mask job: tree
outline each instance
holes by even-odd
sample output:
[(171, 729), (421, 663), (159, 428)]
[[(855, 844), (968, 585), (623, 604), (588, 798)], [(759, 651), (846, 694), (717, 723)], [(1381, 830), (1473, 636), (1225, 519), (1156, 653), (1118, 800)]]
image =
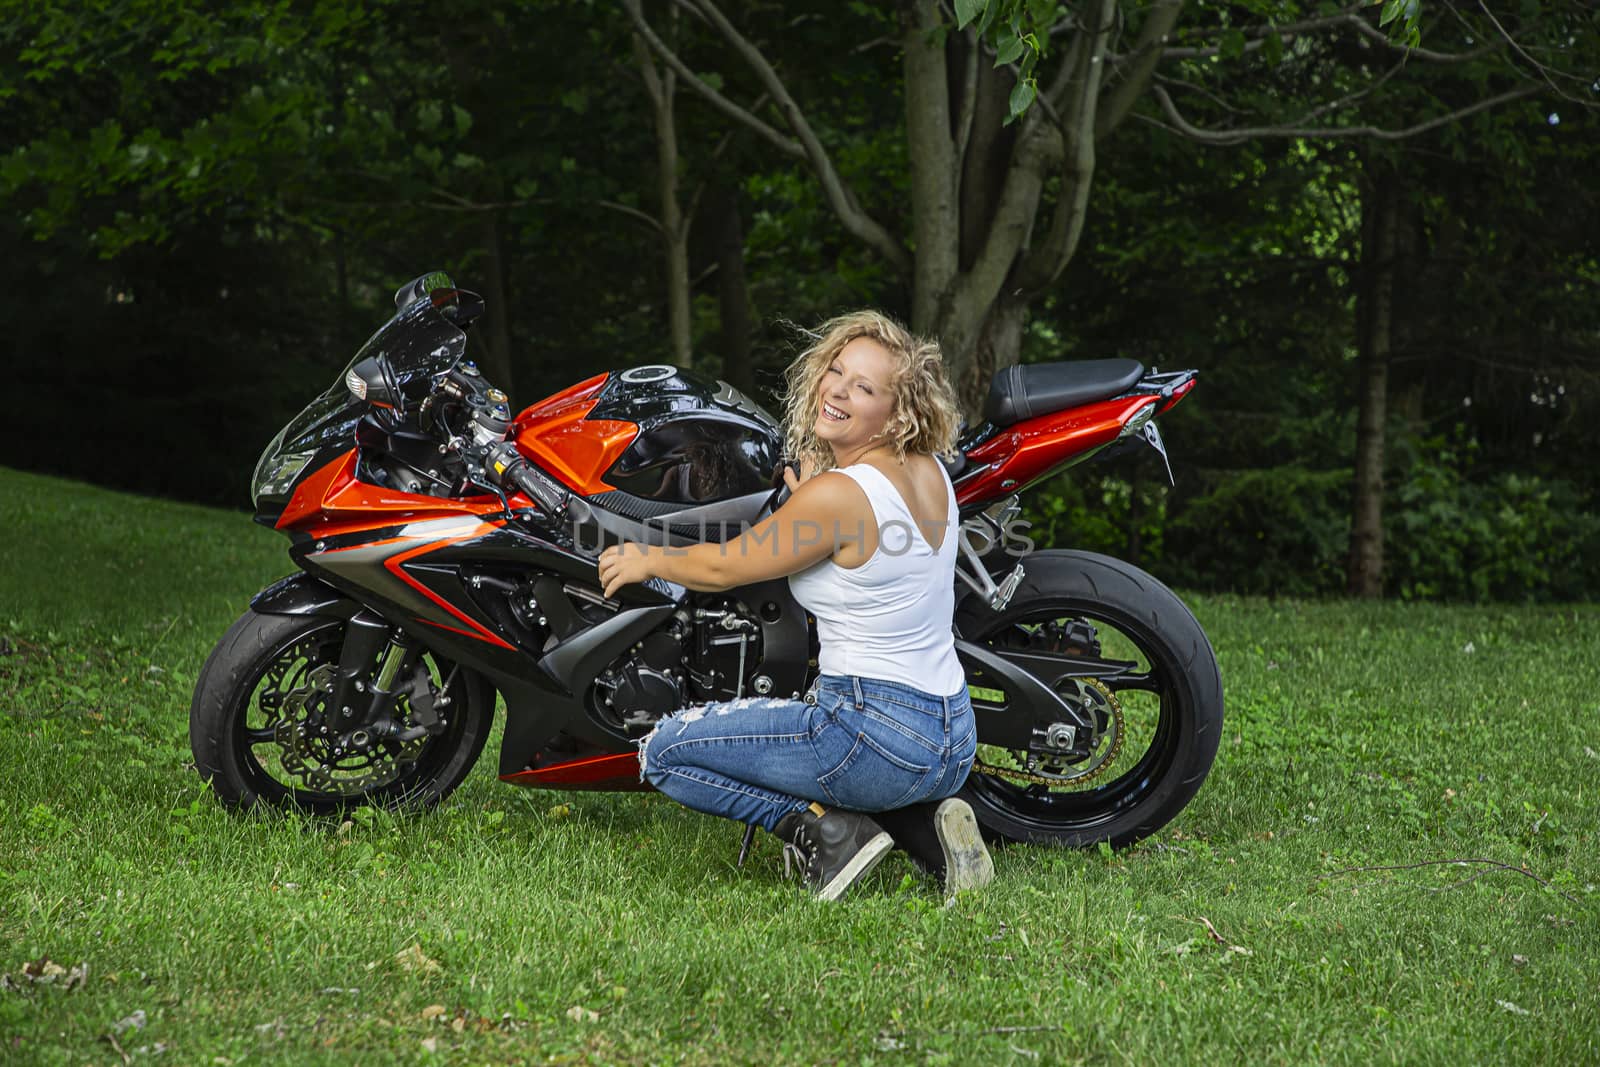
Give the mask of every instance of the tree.
[[(653, 29), (638, 0), (627, 0), (631, 25), (649, 47), (719, 114), (746, 127), (786, 157), (805, 162), (844, 228), (889, 263), (910, 288), (912, 327), (940, 336), (967, 409), (977, 409), (992, 371), (1017, 359), (1027, 309), (1060, 278), (1082, 238), (1099, 148), (1133, 115), (1202, 143), (1229, 144), (1264, 137), (1403, 139), (1547, 89), (1547, 81), (1525, 64), (1505, 64), (1511, 84), (1489, 95), (1397, 128), (1364, 118), (1389, 106), (1383, 89), (1399, 71), (1349, 67), (1336, 79), (1324, 73), (1342, 50), (1441, 64), (1513, 53), (1516, 39), (1508, 32), (1466, 54), (1407, 48), (1392, 41), (1360, 4), (1313, 14), (1296, 4), (1253, 2), (1208, 9), (1214, 24), (1179, 30), (1182, 0), (1141, 4), (1088, 0), (1065, 8), (1006, 0), (957, 4), (975, 23), (960, 31), (940, 0), (903, 0), (894, 34), (900, 51), (910, 218), (899, 228), (868, 210), (830, 148), (831, 133), (790, 87), (795, 64), (782, 67), (783, 41), (771, 8), (757, 6), (739, 26), (712, 0), (675, 0), (720, 36), (738, 67), (700, 75)], [(1178, 105), (1173, 92), (1194, 87), (1197, 72), (1215, 78), (1219, 60), (1228, 69), (1247, 61), (1286, 66), (1302, 74), (1299, 99), (1279, 100), (1261, 125), (1198, 126)], [(717, 87), (736, 75), (759, 86), (769, 104), (761, 109), (743, 107)], [(867, 33), (885, 28), (876, 9), (853, 8)], [(1393, 12), (1417, 18), (1415, 5), (1391, 5)]]

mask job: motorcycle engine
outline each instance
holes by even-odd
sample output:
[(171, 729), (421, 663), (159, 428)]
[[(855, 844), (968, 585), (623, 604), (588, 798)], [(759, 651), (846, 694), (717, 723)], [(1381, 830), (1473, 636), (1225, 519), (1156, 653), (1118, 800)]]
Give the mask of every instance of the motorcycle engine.
[(761, 662), (761, 627), (742, 602), (722, 601), (679, 611), (666, 628), (648, 636), (625, 657), (597, 676), (594, 689), (595, 711), (611, 725), (630, 734), (642, 733), (655, 725), (659, 718), (696, 703), (730, 699), (746, 694), (748, 688), (762, 694), (770, 690), (771, 680), (761, 673), (749, 680)]
[(682, 646), (677, 636), (669, 630), (652, 633), (637, 645), (631, 654), (599, 675), (595, 683), (596, 710), (612, 724), (630, 733), (646, 730), (660, 718), (682, 706)]

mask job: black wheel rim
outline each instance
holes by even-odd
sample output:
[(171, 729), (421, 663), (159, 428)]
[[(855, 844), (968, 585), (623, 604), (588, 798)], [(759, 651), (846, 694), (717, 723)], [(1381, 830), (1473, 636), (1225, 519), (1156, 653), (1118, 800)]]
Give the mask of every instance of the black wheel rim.
[(274, 726), (284, 717), (286, 700), (293, 692), (305, 690), (314, 671), (329, 665), (337, 666), (344, 635), (344, 623), (331, 620), (316, 620), (260, 658), (235, 710), (234, 753), (250, 786), (263, 800), (312, 808), (328, 808), (375, 799), (391, 804), (401, 803), (423, 789), (449, 759), (466, 728), (468, 717), (464, 712), (466, 686), (452, 676), (454, 665), (428, 652), (423, 655), (438, 688), (449, 680), (452, 712), (445, 732), (430, 738), (420, 752), (394, 778), (357, 795), (305, 788), (302, 781), (285, 767)]
[[(1083, 620), (1095, 627), (1102, 644), (1101, 660), (1135, 664), (1131, 668), (1098, 679), (1120, 699), (1129, 718), (1121, 752), (1091, 783), (1080, 787), (1054, 787), (1026, 784), (975, 768), (967, 780), (966, 793), (976, 804), (996, 810), (1026, 833), (1055, 837), (1076, 832), (1092, 836), (1150, 798), (1181, 754), (1185, 722), (1192, 717), (1192, 702), (1178, 657), (1138, 618), (1105, 605), (1070, 599), (1037, 600), (1018, 611), (969, 622), (963, 638), (981, 644), (1013, 641), (1017, 631), (1059, 620)], [(1136, 715), (1130, 711), (1135, 697), (1140, 707)], [(980, 758), (994, 751), (980, 745)], [(1138, 654), (1136, 659), (1127, 659), (1128, 649)]]

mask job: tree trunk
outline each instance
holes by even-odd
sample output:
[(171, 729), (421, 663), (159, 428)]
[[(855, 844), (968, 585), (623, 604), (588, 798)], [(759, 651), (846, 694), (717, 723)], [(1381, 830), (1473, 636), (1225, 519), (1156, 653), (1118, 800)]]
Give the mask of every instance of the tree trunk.
[[(623, 0), (636, 31), (647, 89), (658, 79), (646, 49), (683, 78), (683, 85), (787, 155), (808, 162), (828, 203), (846, 229), (891, 263), (911, 289), (911, 329), (938, 337), (969, 420), (977, 417), (991, 374), (1017, 359), (1027, 303), (1052, 287), (1075, 252), (1082, 229), (1095, 162), (1095, 143), (1120, 125), (1150, 81), (1182, 6), (1182, 0), (1157, 0), (1138, 16), (1136, 37), (1121, 39), (1130, 22), (1118, 16), (1117, 0), (1093, 0), (1074, 13), (1071, 37), (1036, 71), (1040, 98), (1016, 123), (1006, 125), (1014, 73), (997, 70), (973, 29), (955, 30), (945, 0), (899, 0), (910, 210), (909, 240), (896, 235), (866, 211), (776, 68), (711, 0), (688, 6), (719, 34), (725, 47), (754, 75), (790, 132), (785, 133), (728, 98), (707, 78), (698, 77), (643, 18), (640, 0)], [(1100, 91), (1112, 64), (1116, 74), (1104, 100)], [(1050, 204), (1048, 224), (1037, 228), (1042, 204)], [(677, 18), (678, 5), (668, 5), (669, 18)]]
[(511, 354), (511, 304), (508, 298), (509, 287), (507, 279), (499, 211), (484, 211), (483, 215), (484, 269), (486, 284), (485, 342), (487, 351), (484, 372), (489, 381), (512, 396), (516, 396)]
[[(671, 360), (677, 365), (686, 368), (692, 365), (689, 249), (689, 233), (679, 199), (679, 154), (675, 118), (676, 73), (669, 69), (658, 70), (645, 43), (635, 34), (633, 43), (640, 74), (651, 102), (658, 160), (658, 219), (663, 247)], [(676, 26), (676, 8), (671, 13)]]
[(742, 228), (737, 187), (724, 183), (717, 183), (708, 189), (707, 211), (701, 216), (707, 218), (713, 231), (711, 237), (717, 270), (720, 323), (720, 349), (723, 379), (743, 392), (754, 393), (754, 382), (751, 355), (753, 321), (744, 264)]
[(964, 348), (971, 354), (968, 360), (955, 362), (953, 384), (970, 426), (980, 421), (990, 382), (997, 371), (1018, 362), (1027, 304), (1023, 301), (1002, 296), (990, 305), (981, 323), (973, 324), (950, 322), (941, 331), (940, 336), (976, 338)]
[(662, 167), (660, 181), (662, 238), (664, 247), (670, 352), (673, 363), (686, 368), (692, 365), (691, 332), (691, 292), (688, 241), (688, 232), (677, 197), (677, 145), (669, 101), (666, 111), (664, 131), (658, 124), (658, 156)]
[(1361, 271), (1357, 317), (1359, 360), (1358, 414), (1350, 553), (1347, 574), (1347, 590), (1354, 597), (1375, 598), (1382, 595), (1384, 563), (1383, 518), (1383, 477), (1389, 370), (1393, 324), (1393, 303), (1400, 190), (1399, 176), (1385, 166), (1375, 172), (1370, 167), (1364, 184)]

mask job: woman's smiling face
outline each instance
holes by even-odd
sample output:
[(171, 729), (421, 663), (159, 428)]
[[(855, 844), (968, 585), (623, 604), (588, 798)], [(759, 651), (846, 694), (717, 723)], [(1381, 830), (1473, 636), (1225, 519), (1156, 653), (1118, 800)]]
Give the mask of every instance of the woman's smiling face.
[(819, 385), (819, 408), (814, 430), (818, 439), (832, 446), (836, 453), (864, 450), (885, 427), (894, 409), (895, 399), (889, 384), (895, 368), (895, 357), (882, 345), (869, 337), (857, 337), (843, 346), (823, 372)]

